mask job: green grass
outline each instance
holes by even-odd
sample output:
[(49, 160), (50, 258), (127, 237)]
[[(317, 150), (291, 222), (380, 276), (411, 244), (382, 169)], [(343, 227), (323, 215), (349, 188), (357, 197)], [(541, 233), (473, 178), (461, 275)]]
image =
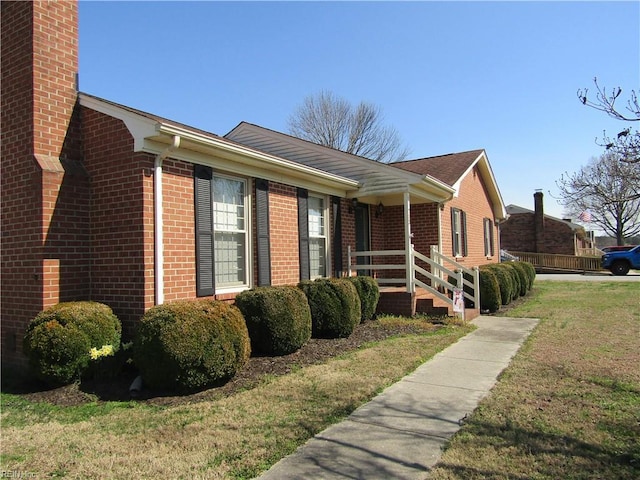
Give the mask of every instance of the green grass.
[[(367, 344), (356, 351), (339, 356), (323, 364), (297, 368), (288, 375), (267, 377), (254, 388), (242, 390), (231, 395), (197, 403), (162, 408), (134, 402), (94, 402), (77, 407), (58, 407), (41, 403), (32, 403), (17, 395), (2, 395), (2, 470), (29, 472), (41, 477), (127, 479), (132, 478), (253, 478), (330, 424), (337, 422), (385, 388), (416, 368), (420, 364), (473, 329), (469, 326), (446, 326), (435, 330), (423, 320), (404, 320), (409, 334)], [(388, 318), (379, 322), (399, 322), (403, 320)]]
[(508, 316), (541, 318), (541, 322), (517, 355), (496, 386), (449, 444), (441, 460), (431, 473), (429, 479), (483, 479), (487, 478), (568, 479), (640, 479), (640, 310), (640, 285), (631, 283), (573, 283), (537, 282), (530, 297), (516, 308), (507, 312)]

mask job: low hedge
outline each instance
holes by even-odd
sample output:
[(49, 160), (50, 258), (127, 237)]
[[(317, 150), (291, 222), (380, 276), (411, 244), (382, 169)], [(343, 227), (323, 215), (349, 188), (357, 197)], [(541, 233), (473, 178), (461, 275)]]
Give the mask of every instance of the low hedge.
[(516, 271), (520, 281), (520, 291), (519, 293), (521, 297), (527, 294), (530, 288), (529, 286), (530, 280), (529, 282), (529, 277), (526, 271), (521, 262), (515, 261), (517, 262), (511, 262), (513, 267)]
[(285, 355), (296, 351), (310, 339), (312, 326), (311, 313), (305, 294), (298, 288), (291, 286), (270, 286), (253, 288), (236, 295), (235, 303), (245, 318), (251, 343), (252, 351), (268, 355)]
[(101, 356), (115, 354), (120, 347), (121, 337), (121, 323), (108, 306), (97, 302), (81, 301), (59, 303), (39, 313), (28, 325), (23, 343), (24, 351), (28, 358), (30, 367), (36, 377), (48, 383), (58, 385), (71, 383), (86, 373), (93, 362), (98, 361)]
[(492, 264), (488, 264), (480, 266), (480, 270), (487, 269), (493, 272), (497, 279), (500, 291), (501, 303), (503, 305), (508, 305), (514, 297), (515, 282), (512, 276), (511, 269), (503, 264), (497, 263)]
[(138, 324), (133, 347), (133, 357), (145, 384), (153, 388), (163, 388), (179, 390), (194, 390), (220, 384), (234, 376), (248, 361), (251, 350), (247, 326), (239, 309), (224, 302), (206, 299), (177, 301), (153, 307), (146, 312)]
[(343, 278), (322, 278), (312, 281), (303, 281), (298, 286), (306, 295), (311, 310), (312, 324), (312, 338), (333, 338), (348, 337), (353, 331), (356, 325), (360, 323), (361, 317), (360, 301), (356, 288), (352, 282)]
[(380, 296), (379, 286), (374, 278), (367, 276), (353, 276), (347, 278), (356, 288), (360, 300), (361, 316), (361, 322), (369, 320), (374, 317)]
[(514, 265), (515, 262), (505, 262), (501, 264), (505, 266), (505, 267), (509, 273), (512, 279), (513, 285), (513, 290), (512, 301), (520, 296), (521, 296), (522, 286), (522, 278), (518, 271)]
[(491, 313), (495, 312), (500, 308), (501, 302), (501, 294), (499, 285), (496, 276), (492, 270), (484, 268), (479, 270), (480, 296), (481, 310), (488, 311)]
[(529, 262), (523, 261), (519, 261), (514, 263), (516, 263), (522, 266), (526, 274), (527, 279), (528, 283), (527, 291), (531, 289), (535, 280), (536, 274), (535, 267)]

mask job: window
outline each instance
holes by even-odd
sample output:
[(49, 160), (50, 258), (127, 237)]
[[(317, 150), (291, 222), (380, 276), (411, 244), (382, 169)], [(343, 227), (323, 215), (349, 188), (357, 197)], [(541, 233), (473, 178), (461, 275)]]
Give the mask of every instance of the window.
[(246, 183), (242, 180), (213, 176), (213, 205), (215, 272), (215, 282), (218, 287), (228, 287), (244, 285), (247, 283), (246, 269), (246, 232), (245, 201)]
[(454, 256), (458, 257), (467, 256), (466, 216), (465, 212), (456, 208), (452, 208), (451, 211), (452, 237), (452, 251)]
[(325, 197), (309, 195), (307, 189), (297, 188), (298, 212), (299, 251), (300, 279), (305, 280), (326, 276), (328, 269), (329, 247), (328, 243), (327, 210)]
[(484, 228), (484, 248), (485, 256), (489, 257), (494, 256), (494, 246), (493, 227), (493, 223), (491, 219), (485, 218), (483, 222)]
[(196, 250), (197, 296), (213, 295), (217, 289), (240, 287), (248, 284), (248, 253), (247, 228), (248, 224), (247, 213), (247, 181), (242, 179), (214, 174), (210, 168), (196, 165), (195, 172), (196, 233)]
[(309, 252), (310, 274), (311, 278), (326, 277), (326, 247), (327, 243), (324, 199), (319, 197), (309, 196), (308, 201), (308, 217), (309, 239)]

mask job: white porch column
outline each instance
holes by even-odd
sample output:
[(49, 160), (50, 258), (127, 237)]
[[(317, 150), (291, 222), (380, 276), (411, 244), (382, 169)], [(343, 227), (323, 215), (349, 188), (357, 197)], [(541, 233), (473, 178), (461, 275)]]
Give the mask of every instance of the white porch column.
[(412, 241), (413, 235), (411, 230), (410, 209), (410, 196), (408, 192), (404, 192), (404, 217), (405, 223), (404, 227), (405, 237), (405, 247), (406, 269), (406, 284), (407, 292), (412, 293), (414, 292), (414, 269), (413, 250)]

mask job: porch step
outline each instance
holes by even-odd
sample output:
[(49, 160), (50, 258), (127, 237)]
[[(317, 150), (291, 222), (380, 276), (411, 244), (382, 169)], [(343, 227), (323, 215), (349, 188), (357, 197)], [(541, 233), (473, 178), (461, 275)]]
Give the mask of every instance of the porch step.
[[(386, 287), (380, 289), (380, 299), (378, 304), (377, 313), (383, 313), (407, 316), (412, 316), (418, 313), (441, 317), (452, 317), (456, 316), (451, 306), (437, 297), (422, 289), (417, 289), (416, 294), (413, 296), (402, 288)], [(478, 309), (465, 309), (465, 320), (469, 321), (480, 315)]]

